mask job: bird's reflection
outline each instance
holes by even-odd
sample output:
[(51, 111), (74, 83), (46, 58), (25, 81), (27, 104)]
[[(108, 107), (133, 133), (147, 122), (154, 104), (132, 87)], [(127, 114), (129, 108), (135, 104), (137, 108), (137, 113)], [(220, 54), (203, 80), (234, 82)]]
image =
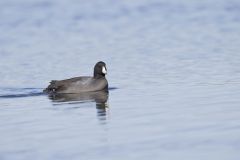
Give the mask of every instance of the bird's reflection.
[(97, 114), (99, 119), (104, 121), (106, 119), (108, 107), (108, 99), (109, 95), (108, 91), (99, 91), (95, 92), (89, 92), (78, 94), (50, 94), (49, 97), (53, 102), (60, 103), (67, 103), (72, 104), (72, 103), (76, 104), (77, 103), (94, 102), (96, 103)]

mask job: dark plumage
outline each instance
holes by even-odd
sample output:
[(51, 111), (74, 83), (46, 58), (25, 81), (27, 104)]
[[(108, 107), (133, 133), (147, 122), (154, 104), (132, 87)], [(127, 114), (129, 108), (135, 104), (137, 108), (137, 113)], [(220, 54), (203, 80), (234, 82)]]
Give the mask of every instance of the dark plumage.
[(79, 94), (60, 94), (62, 93), (56, 94), (51, 94), (49, 95), (49, 99), (50, 99), (54, 102), (84, 102), (95, 101), (97, 104), (106, 103), (108, 99), (108, 91), (101, 90), (103, 91), (90, 92), (86, 92)]
[(106, 78), (105, 77), (106, 73), (107, 74), (106, 64), (103, 62), (101, 61), (97, 63), (96, 64), (94, 68), (94, 73), (93, 77), (88, 76), (78, 77), (73, 78), (64, 80), (54, 80), (50, 82), (50, 85), (43, 91), (46, 93), (54, 94), (55, 93), (74, 93), (91, 92), (95, 91), (108, 90), (108, 83)]

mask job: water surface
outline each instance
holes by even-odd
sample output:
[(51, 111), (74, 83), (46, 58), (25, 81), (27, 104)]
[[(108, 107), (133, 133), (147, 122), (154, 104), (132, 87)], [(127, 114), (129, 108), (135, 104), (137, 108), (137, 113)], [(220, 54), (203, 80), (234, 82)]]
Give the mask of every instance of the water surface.
[[(47, 159), (51, 160), (88, 159), (107, 160), (160, 159), (238, 160), (240, 147), (240, 16), (240, 3), (236, 0), (188, 1), (166, 0), (146, 0), (120, 1), (106, 0), (96, 1), (55, 0), (49, 1), (33, 0), (9, 1), (0, 1), (0, 104), (0, 160), (6, 160)], [(47, 86), (50, 80), (57, 80), (82, 75), (92, 75), (94, 64), (100, 60), (106, 61), (108, 71), (107, 79), (111, 88), (108, 95), (102, 96), (101, 100), (107, 98), (107, 102), (99, 103), (96, 95), (89, 95), (82, 97), (62, 97), (56, 100), (42, 93), (43, 88)]]

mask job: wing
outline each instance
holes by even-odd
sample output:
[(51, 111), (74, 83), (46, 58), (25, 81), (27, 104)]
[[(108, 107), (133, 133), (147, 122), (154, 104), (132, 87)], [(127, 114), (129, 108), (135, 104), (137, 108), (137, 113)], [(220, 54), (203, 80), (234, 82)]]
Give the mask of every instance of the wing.
[(49, 86), (43, 91), (46, 93), (57, 93), (64, 92), (70, 88), (73, 88), (70, 86), (75, 86), (76, 84), (80, 84), (80, 87), (82, 83), (83, 85), (88, 78), (89, 80), (89, 77), (76, 77), (74, 78), (63, 80), (58, 81), (56, 80), (51, 81)]

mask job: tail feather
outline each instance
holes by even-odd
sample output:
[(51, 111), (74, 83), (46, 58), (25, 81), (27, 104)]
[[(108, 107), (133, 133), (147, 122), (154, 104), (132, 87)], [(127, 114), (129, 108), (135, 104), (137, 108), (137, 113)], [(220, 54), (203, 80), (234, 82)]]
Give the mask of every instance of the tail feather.
[(60, 87), (57, 82), (59, 81), (54, 80), (52, 81), (51, 81), (49, 86), (45, 89), (44, 90), (43, 92), (48, 93), (55, 93), (59, 88)]

